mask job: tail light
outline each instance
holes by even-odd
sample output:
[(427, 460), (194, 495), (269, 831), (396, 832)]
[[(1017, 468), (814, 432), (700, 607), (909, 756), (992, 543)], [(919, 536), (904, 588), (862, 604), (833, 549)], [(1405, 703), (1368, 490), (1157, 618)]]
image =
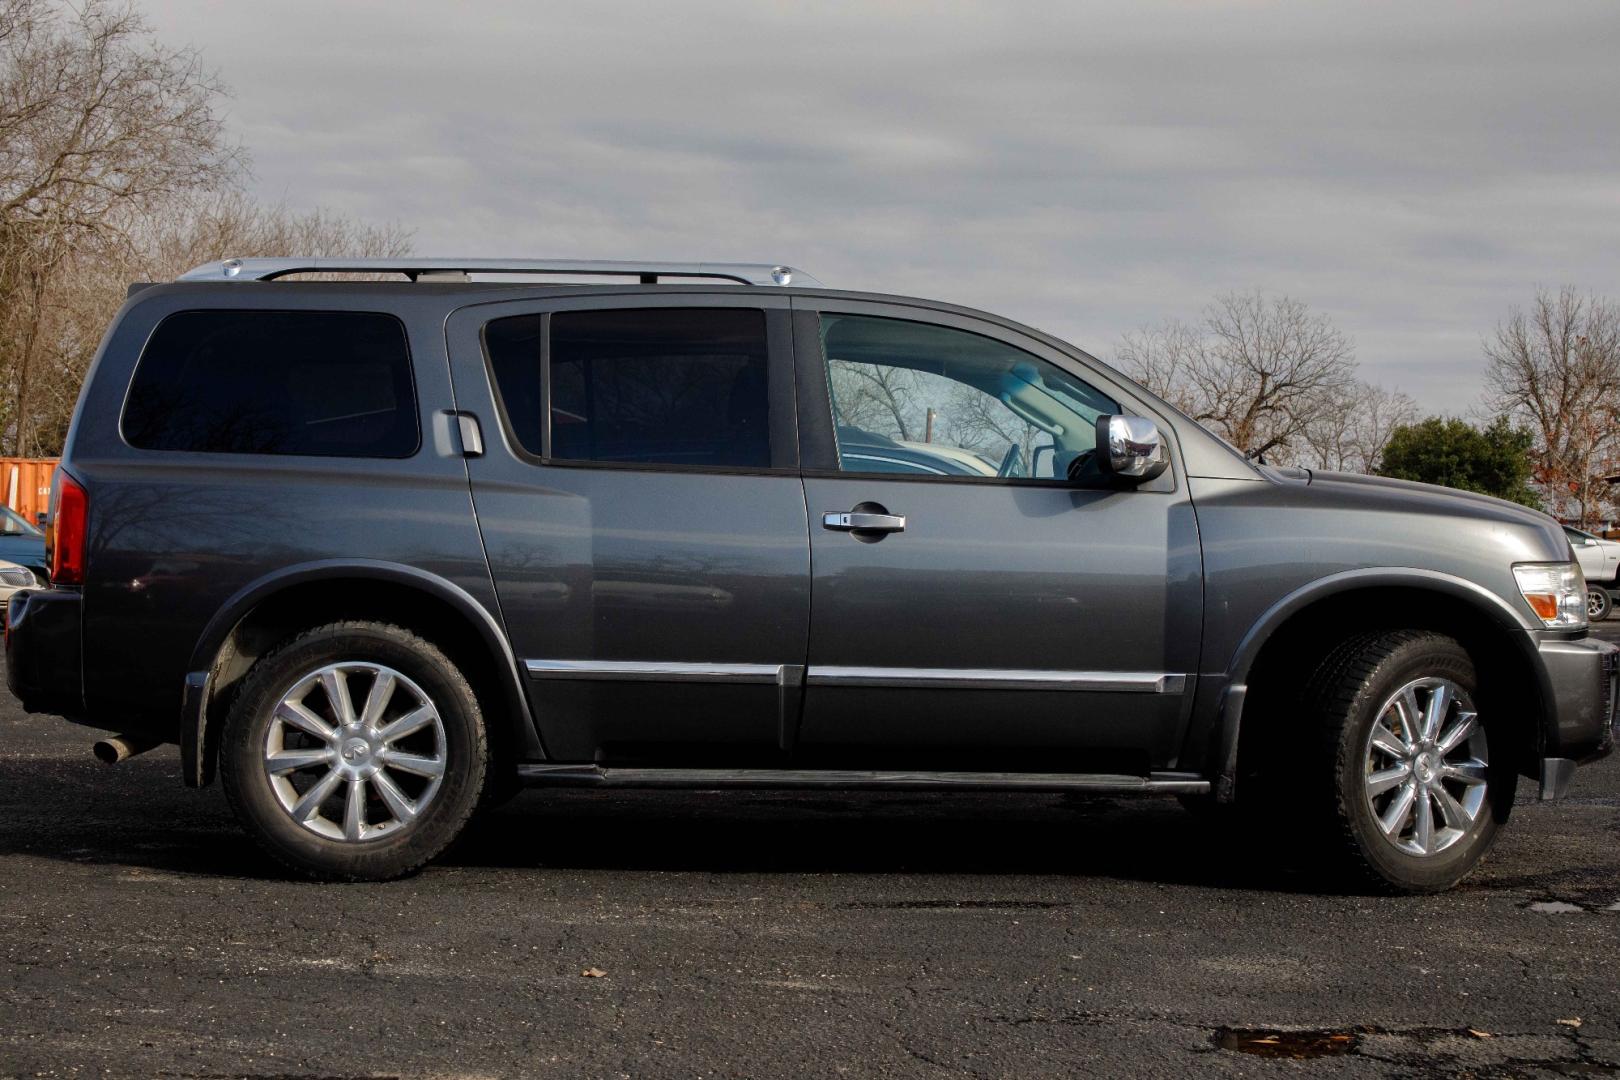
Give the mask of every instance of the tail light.
[(59, 472), (57, 488), (53, 498), (55, 504), (46, 533), (47, 559), (52, 585), (84, 585), (88, 514), (88, 497), (84, 488), (66, 472)]

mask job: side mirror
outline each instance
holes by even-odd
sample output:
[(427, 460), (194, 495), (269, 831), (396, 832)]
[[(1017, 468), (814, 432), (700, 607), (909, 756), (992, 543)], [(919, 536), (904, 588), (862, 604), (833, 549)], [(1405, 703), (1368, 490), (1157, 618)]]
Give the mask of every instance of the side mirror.
[(1096, 458), (1102, 472), (1136, 483), (1146, 482), (1162, 474), (1168, 467), (1168, 454), (1162, 437), (1153, 421), (1142, 417), (1122, 415), (1102, 415), (1096, 421)]

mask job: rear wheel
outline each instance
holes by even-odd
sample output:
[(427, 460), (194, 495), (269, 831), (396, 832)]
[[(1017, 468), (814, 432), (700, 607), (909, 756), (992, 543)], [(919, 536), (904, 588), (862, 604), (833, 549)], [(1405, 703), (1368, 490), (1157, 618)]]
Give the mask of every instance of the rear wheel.
[(1517, 776), (1494, 718), (1477, 707), (1478, 679), (1470, 657), (1455, 640), (1432, 632), (1400, 631), (1365, 635), (1345, 643), (1327, 658), (1308, 682), (1302, 703), (1307, 713), (1300, 721), (1320, 725), (1317, 765), (1304, 780), (1328, 792), (1324, 814), (1335, 867), (1377, 887), (1413, 893), (1442, 891), (1458, 882), (1485, 856), (1511, 806)]
[(1587, 595), (1587, 613), (1590, 621), (1601, 621), (1607, 618), (1612, 610), (1612, 600), (1609, 593), (1605, 588), (1595, 585), (1589, 585)]
[(441, 852), (456, 837), (480, 801), (486, 778), (487, 741), (477, 701), (467, 681), (435, 645), (400, 627), (370, 622), (343, 622), (312, 629), (265, 655), (249, 672), (226, 720), (221, 743), (221, 776), (237, 816), (271, 855), (300, 872), (327, 879), (378, 880), (409, 874)]

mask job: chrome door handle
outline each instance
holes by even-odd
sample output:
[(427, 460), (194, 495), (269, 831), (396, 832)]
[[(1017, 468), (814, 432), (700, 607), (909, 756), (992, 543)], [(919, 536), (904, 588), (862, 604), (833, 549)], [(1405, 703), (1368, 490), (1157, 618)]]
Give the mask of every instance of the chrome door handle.
[(823, 527), (830, 530), (841, 531), (856, 531), (890, 533), (904, 531), (907, 519), (902, 515), (856, 511), (847, 512), (826, 512), (823, 516)]
[(457, 412), (453, 414), (456, 421), (464, 458), (483, 456), (484, 448), (480, 426), (475, 416), (466, 412)]

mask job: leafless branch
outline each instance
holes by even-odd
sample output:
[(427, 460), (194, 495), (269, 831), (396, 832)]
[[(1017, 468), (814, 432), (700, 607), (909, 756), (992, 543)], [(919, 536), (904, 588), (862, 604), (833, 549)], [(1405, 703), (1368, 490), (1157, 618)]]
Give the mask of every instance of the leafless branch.
[(0, 448), (12, 454), (51, 455), (59, 450), (90, 357), (131, 280), (164, 280), (200, 263), (223, 257), (284, 254), (382, 256), (407, 254), (411, 235), (399, 226), (370, 227), (322, 209), (305, 213), (258, 205), (236, 188), (246, 174), (247, 155), (225, 132), (220, 109), (226, 90), (194, 50), (172, 48), (154, 39), (137, 9), (121, 0), (87, 0), (77, 8), (48, 0), (0, 0)]
[(1529, 427), (1535, 435), (1535, 476), (1551, 511), (1588, 525), (1594, 522), (1608, 493), (1602, 477), (1620, 470), (1620, 306), (1567, 285), (1555, 293), (1539, 290), (1528, 311), (1514, 310), (1484, 345), (1488, 406)]
[(1339, 408), (1354, 386), (1355, 355), (1350, 339), (1324, 315), (1311, 312), (1303, 302), (1286, 296), (1270, 297), (1257, 291), (1220, 295), (1206, 310), (1197, 328), (1173, 320), (1125, 337), (1115, 353), (1119, 366), (1245, 452), (1274, 459), (1298, 456), (1310, 446), (1307, 431)]

